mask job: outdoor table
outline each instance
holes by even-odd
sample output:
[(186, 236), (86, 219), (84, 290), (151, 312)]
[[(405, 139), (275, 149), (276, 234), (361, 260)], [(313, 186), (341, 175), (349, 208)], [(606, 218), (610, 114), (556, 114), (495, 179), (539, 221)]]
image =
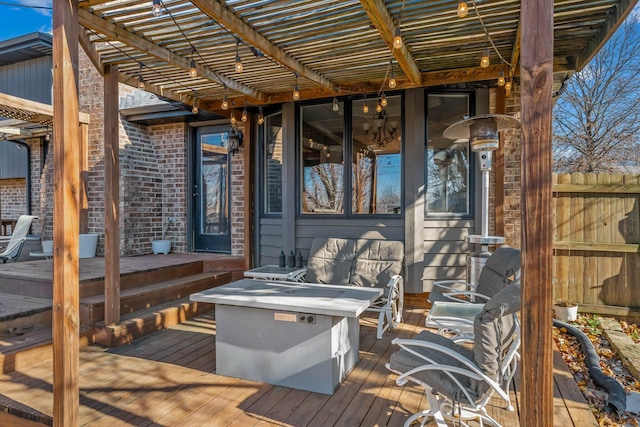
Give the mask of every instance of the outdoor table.
[(245, 277), (257, 279), (281, 281), (288, 281), (301, 282), (306, 272), (306, 267), (280, 267), (276, 265), (266, 265), (259, 267), (244, 272)]
[(216, 331), (216, 374), (224, 375), (331, 395), (358, 361), (359, 341), (359, 315), (383, 293), (382, 289), (302, 283), (293, 283), (252, 279), (244, 279), (191, 295), (191, 301), (215, 303)]

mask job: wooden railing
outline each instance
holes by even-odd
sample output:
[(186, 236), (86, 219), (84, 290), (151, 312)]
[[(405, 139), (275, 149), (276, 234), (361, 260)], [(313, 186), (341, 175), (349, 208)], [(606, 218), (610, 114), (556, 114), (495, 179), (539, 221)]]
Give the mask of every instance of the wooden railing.
[(576, 173), (553, 175), (554, 240), (554, 256), (553, 271), (555, 299), (566, 299), (576, 301), (583, 311), (624, 316), (635, 316), (640, 314), (640, 174), (589, 174)]

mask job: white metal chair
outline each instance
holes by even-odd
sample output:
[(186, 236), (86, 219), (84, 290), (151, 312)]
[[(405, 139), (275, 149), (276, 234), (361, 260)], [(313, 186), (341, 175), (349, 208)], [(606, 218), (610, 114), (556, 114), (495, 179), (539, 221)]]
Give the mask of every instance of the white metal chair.
[(515, 313), (520, 310), (520, 281), (506, 288), (485, 304), (481, 312), (474, 320), (475, 336), (472, 349), (460, 344), (458, 339), (451, 339), (425, 330), (412, 339), (396, 339), (392, 342), (400, 346), (400, 350), (392, 354), (387, 368), (399, 375), (395, 383), (402, 386), (411, 381), (424, 387), (430, 408), (412, 415), (406, 422), (405, 427), (411, 426), (417, 419), (423, 427), (432, 417), (438, 427), (446, 427), (450, 421), (454, 425), (468, 426), (469, 419), (495, 426), (501, 425), (487, 413), (485, 407), (494, 394), (504, 400), (508, 410), (513, 411), (509, 396), (509, 385), (515, 373), (521, 339), (519, 322)]
[(0, 253), (0, 259), (4, 264), (8, 261), (14, 261), (19, 258), (33, 220), (37, 218), (36, 216), (28, 215), (21, 215), (18, 219), (9, 239), (2, 239), (2, 241), (6, 241), (7, 245), (4, 252)]

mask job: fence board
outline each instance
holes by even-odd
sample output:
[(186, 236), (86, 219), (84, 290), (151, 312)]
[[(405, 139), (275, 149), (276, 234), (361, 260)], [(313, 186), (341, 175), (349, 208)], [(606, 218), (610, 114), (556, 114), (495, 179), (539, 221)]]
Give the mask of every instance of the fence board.
[(637, 282), (640, 275), (640, 194), (637, 190), (640, 186), (640, 174), (589, 174), (576, 173), (553, 175), (554, 193), (554, 290), (556, 299), (570, 299), (586, 306), (610, 306), (640, 308), (640, 287)]

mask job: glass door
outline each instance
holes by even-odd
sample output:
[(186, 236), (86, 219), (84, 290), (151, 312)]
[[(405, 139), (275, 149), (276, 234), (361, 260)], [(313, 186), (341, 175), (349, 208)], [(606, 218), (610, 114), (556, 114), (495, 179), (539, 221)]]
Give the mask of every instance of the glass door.
[(194, 211), (195, 219), (194, 247), (195, 251), (231, 252), (230, 221), (230, 165), (227, 145), (228, 135), (228, 128), (216, 127), (203, 127), (197, 129), (196, 138), (194, 177)]

